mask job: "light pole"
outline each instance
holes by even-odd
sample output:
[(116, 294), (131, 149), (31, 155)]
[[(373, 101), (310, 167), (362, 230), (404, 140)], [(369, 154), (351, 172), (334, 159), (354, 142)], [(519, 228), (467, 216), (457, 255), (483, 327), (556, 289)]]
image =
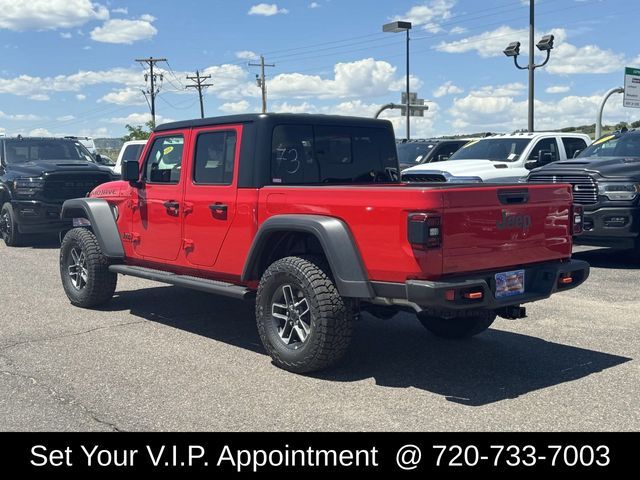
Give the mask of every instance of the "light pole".
[(599, 108), (597, 117), (596, 121), (595, 132), (595, 140), (601, 137), (602, 133), (602, 121), (603, 111), (606, 103), (610, 96), (616, 93), (624, 93), (624, 87), (618, 87), (609, 90), (604, 96)]
[(554, 39), (554, 35), (546, 35), (535, 45), (539, 50), (546, 52), (546, 58), (544, 62), (540, 64), (534, 64), (534, 0), (530, 0), (530, 14), (529, 37), (529, 58), (527, 66), (519, 66), (517, 59), (520, 52), (520, 42), (511, 42), (503, 52), (506, 56), (514, 58), (514, 63), (517, 68), (523, 70), (528, 70), (529, 84), (528, 111), (528, 128), (529, 132), (534, 132), (534, 70), (547, 64), (550, 57), (550, 52), (553, 48)]
[(383, 25), (383, 32), (397, 33), (405, 31), (406, 33), (406, 136), (408, 141), (410, 137), (410, 76), (409, 78), (410, 70), (410, 59), (409, 50), (410, 37), (409, 32), (412, 27), (412, 23), (405, 21), (397, 21)]

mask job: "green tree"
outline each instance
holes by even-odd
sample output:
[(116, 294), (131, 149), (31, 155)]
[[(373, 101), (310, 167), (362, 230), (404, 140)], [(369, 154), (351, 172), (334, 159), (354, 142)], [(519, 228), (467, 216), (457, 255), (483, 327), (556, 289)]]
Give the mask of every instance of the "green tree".
[(145, 126), (139, 125), (135, 125), (133, 126), (129, 124), (124, 125), (128, 132), (129, 133), (122, 137), (123, 141), (140, 140), (144, 140), (148, 139), (154, 127), (152, 120), (145, 123)]

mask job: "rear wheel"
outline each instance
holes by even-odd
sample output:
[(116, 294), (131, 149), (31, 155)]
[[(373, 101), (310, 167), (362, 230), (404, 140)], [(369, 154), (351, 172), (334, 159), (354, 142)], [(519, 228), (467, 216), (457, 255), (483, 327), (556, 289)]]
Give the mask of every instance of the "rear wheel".
[(349, 346), (353, 327), (353, 312), (349, 301), (340, 296), (327, 268), (319, 258), (311, 257), (287, 257), (276, 261), (265, 271), (260, 282), (256, 299), (256, 318), (258, 330), (263, 344), (278, 367), (297, 373), (304, 373), (324, 369), (336, 363), (343, 357)]
[(419, 313), (418, 318), (424, 327), (430, 332), (436, 336), (448, 339), (459, 339), (471, 337), (481, 333), (488, 329), (494, 321), (496, 317), (495, 312), (489, 311), (485, 312), (480, 312), (472, 316), (455, 318), (446, 318)]
[(7, 246), (20, 246), (24, 241), (24, 236), (19, 232), (12, 205), (9, 203), (5, 203), (0, 210), (0, 235)]
[(108, 271), (109, 264), (107, 259), (102, 253), (98, 242), (93, 232), (85, 228), (75, 228), (67, 232), (63, 240), (60, 251), (60, 274), (64, 290), (72, 304), (85, 308), (91, 308), (105, 303), (112, 298), (115, 291), (117, 280), (117, 274)]

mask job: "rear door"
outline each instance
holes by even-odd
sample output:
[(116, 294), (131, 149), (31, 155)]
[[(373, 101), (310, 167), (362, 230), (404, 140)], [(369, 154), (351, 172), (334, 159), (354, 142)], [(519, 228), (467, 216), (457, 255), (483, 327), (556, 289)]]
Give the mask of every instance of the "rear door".
[(168, 132), (155, 138), (144, 160), (141, 177), (142, 185), (134, 194), (132, 205), (132, 224), (133, 242), (135, 253), (147, 259), (171, 261), (177, 259), (181, 246), (182, 212), (184, 207), (182, 203), (183, 190), (185, 181), (182, 165), (186, 163), (186, 152), (185, 143), (188, 137), (182, 132)]
[(237, 169), (242, 132), (242, 125), (228, 125), (219, 127), (198, 129), (193, 131), (192, 162), (192, 170), (186, 179), (184, 225), (184, 235), (187, 258), (190, 263), (197, 266), (209, 267), (214, 265), (221, 247), (236, 213)]
[(443, 216), (443, 273), (448, 274), (496, 269), (569, 257), (571, 253), (570, 213), (572, 200), (570, 186), (548, 185), (524, 186), (514, 185), (507, 187), (474, 187), (443, 190), (444, 211)]

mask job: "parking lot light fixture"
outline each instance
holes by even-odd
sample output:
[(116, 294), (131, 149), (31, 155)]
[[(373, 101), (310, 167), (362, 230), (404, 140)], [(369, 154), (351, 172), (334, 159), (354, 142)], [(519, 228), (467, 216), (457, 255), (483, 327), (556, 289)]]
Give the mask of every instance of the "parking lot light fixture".
[(547, 52), (553, 49), (554, 43), (554, 35), (546, 35), (542, 37), (542, 38), (536, 45), (537, 48), (541, 51), (547, 51)]
[(521, 43), (519, 42), (511, 42), (503, 52), (507, 57), (515, 57), (519, 56)]
[(410, 138), (410, 115), (411, 111), (410, 104), (410, 62), (409, 49), (410, 37), (409, 32), (412, 27), (412, 23), (405, 21), (396, 21), (383, 25), (383, 32), (390, 33), (395, 33), (406, 32), (406, 137), (408, 141)]

